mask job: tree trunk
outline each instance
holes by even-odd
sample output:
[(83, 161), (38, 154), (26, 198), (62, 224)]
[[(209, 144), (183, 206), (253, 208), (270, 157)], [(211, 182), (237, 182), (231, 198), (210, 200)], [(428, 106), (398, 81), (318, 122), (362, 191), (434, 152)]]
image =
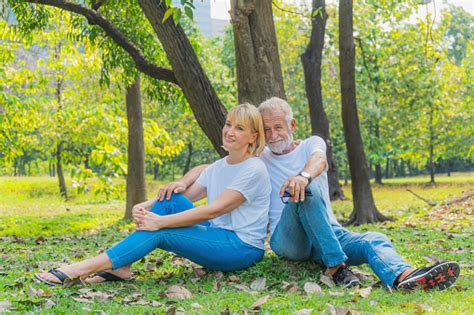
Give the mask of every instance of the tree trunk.
[(434, 137), (435, 139), (433, 121), (434, 112), (433, 105), (432, 103), (430, 107), (429, 126), (429, 133), (430, 131), (429, 138), (429, 164), (430, 178), (430, 182), (431, 184), (435, 184), (435, 173), (434, 152)]
[(187, 157), (185, 166), (183, 170), (183, 176), (189, 171), (192, 158), (193, 151), (193, 147), (192, 142), (190, 142), (187, 144), (188, 148), (188, 155)]
[(57, 146), (56, 153), (56, 169), (58, 177), (60, 193), (62, 197), (66, 199), (68, 198), (67, 189), (63, 172), (62, 161), (63, 142), (61, 140), (60, 142)]
[(206, 135), (210, 140), (216, 151), (222, 156), (226, 155), (225, 151), (222, 147), (222, 128), (225, 122), (226, 111), (212, 86), (197, 57), (186, 35), (180, 25), (175, 25), (173, 19), (169, 18), (166, 22), (162, 22), (166, 9), (165, 2), (157, 0), (140, 0), (139, 2), (142, 9), (158, 37), (165, 51), (174, 73), (198, 123)]
[(159, 179), (159, 167), (160, 167), (158, 163), (154, 163), (153, 166), (153, 173), (154, 179), (155, 181)]
[(377, 163), (375, 166), (375, 182), (378, 184), (383, 184), (382, 181), (382, 171), (380, 163)]
[(356, 225), (387, 220), (388, 218), (381, 214), (376, 208), (371, 190), (368, 164), (365, 156), (362, 139), (360, 133), (356, 99), (355, 80), (355, 54), (353, 34), (352, 5), (352, 0), (341, 0), (339, 3), (339, 43), (340, 55), (339, 53), (342, 111), (342, 116), (345, 140), (348, 154), (349, 165), (351, 176), (351, 182), (353, 197), (353, 204), (354, 208), (347, 224), (354, 224)]
[(323, 103), (321, 81), (321, 67), (327, 14), (325, 8), (325, 0), (313, 0), (312, 7), (312, 12), (322, 10), (312, 17), (312, 28), (310, 40), (305, 52), (301, 57), (305, 79), (305, 86), (309, 107), (312, 130), (312, 135), (317, 135), (323, 138), (327, 144), (327, 159), (329, 167), (328, 173), (329, 193), (331, 200), (341, 199), (345, 198), (344, 194), (338, 180), (337, 164), (333, 156), (332, 147), (330, 140), (330, 131), (328, 119), (324, 109)]
[(385, 178), (390, 178), (390, 159), (387, 155), (386, 161), (385, 172)]
[(238, 92), (239, 103), (247, 102), (257, 105), (265, 100), (275, 96), (286, 100), (278, 50), (278, 46), (273, 18), (272, 5), (272, 0), (231, 0), (231, 9), (230, 11), (234, 34), (237, 76)]
[(130, 219), (132, 215), (132, 207), (137, 204), (146, 200), (145, 164), (144, 143), (143, 122), (140, 87), (140, 79), (138, 75), (134, 84), (127, 88), (126, 96), (126, 100), (128, 127), (128, 160), (126, 184), (126, 209), (124, 219)]

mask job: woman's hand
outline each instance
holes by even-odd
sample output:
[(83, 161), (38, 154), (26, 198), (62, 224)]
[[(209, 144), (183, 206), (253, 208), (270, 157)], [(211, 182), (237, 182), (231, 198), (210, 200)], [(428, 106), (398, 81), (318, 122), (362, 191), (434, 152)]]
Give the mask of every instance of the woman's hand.
[(157, 195), (157, 199), (161, 202), (162, 201), (166, 198), (166, 200), (170, 200), (172, 193), (178, 194), (179, 193), (183, 193), (187, 188), (186, 184), (184, 182), (180, 181), (175, 181), (177, 182), (171, 182), (161, 187), (160, 187), (159, 191)]
[(135, 216), (134, 214), (134, 219), (137, 225), (137, 230), (144, 231), (157, 231), (165, 227), (165, 221), (164, 217), (156, 214), (145, 209), (142, 208), (137, 210)]

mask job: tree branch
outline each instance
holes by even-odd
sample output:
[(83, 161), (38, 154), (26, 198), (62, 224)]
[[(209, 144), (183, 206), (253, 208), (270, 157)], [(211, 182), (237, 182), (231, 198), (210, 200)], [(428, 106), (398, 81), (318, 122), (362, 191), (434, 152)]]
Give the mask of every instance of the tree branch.
[(98, 11), (99, 8), (104, 4), (106, 0), (99, 0), (96, 2), (94, 1), (92, 5), (92, 9), (96, 11)]
[(124, 36), (114, 25), (98, 12), (92, 9), (64, 0), (25, 0), (26, 2), (51, 6), (55, 7), (84, 16), (90, 25), (97, 25), (102, 28), (107, 35), (112, 39), (130, 55), (134, 61), (137, 69), (143, 73), (153, 78), (173, 83), (179, 85), (173, 71), (172, 70), (160, 67), (148, 61), (138, 47)]

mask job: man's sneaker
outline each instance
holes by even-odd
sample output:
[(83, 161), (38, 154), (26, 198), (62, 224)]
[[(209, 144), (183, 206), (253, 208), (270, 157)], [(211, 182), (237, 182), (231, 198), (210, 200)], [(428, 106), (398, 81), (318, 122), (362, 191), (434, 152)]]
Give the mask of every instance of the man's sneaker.
[(345, 287), (346, 288), (361, 285), (360, 281), (354, 274), (350, 269), (345, 266), (341, 266), (334, 274), (332, 277), (336, 285)]
[(438, 290), (443, 290), (451, 286), (456, 280), (460, 272), (460, 268), (458, 263), (450, 261), (451, 262), (441, 262), (429, 267), (424, 267), (416, 269), (411, 273), (401, 282), (396, 287), (397, 289), (410, 290), (421, 288), (425, 290), (429, 290), (433, 289)]

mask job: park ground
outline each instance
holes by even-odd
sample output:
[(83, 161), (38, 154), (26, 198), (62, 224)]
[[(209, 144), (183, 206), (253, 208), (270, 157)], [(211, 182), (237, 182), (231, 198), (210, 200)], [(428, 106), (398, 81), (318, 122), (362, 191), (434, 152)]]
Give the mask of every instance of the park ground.
[[(253, 267), (241, 272), (221, 273), (204, 270), (186, 260), (158, 250), (134, 265), (135, 281), (69, 288), (49, 287), (31, 280), (36, 271), (87, 258), (100, 252), (133, 230), (133, 225), (122, 221), (124, 201), (106, 201), (90, 192), (74, 196), (66, 203), (58, 196), (56, 179), (45, 177), (0, 177), (0, 312), (9, 311), (17, 313), (116, 314), (164, 313), (169, 314), (241, 314), (259, 312), (265, 314), (353, 314), (362, 313), (413, 314), (428, 313), (463, 314), (474, 313), (474, 239), (473, 235), (474, 175), (465, 173), (451, 176), (437, 176), (437, 185), (428, 185), (426, 177), (407, 178), (387, 180), (385, 184), (373, 186), (377, 207), (385, 214), (393, 217), (395, 221), (350, 228), (356, 231), (379, 231), (388, 235), (399, 252), (417, 268), (437, 260), (455, 260), (461, 264), (461, 275), (453, 288), (438, 292), (392, 292), (380, 286), (366, 265), (355, 268), (363, 279), (364, 288), (340, 289), (331, 286), (320, 267), (310, 263), (297, 263), (278, 258), (268, 250), (263, 260)], [(344, 186), (348, 200), (333, 203), (336, 216), (342, 220), (347, 219), (351, 210), (350, 186)], [(149, 197), (157, 190), (159, 183), (150, 180), (148, 184)], [(436, 206), (432, 206), (407, 190), (407, 188)]]

